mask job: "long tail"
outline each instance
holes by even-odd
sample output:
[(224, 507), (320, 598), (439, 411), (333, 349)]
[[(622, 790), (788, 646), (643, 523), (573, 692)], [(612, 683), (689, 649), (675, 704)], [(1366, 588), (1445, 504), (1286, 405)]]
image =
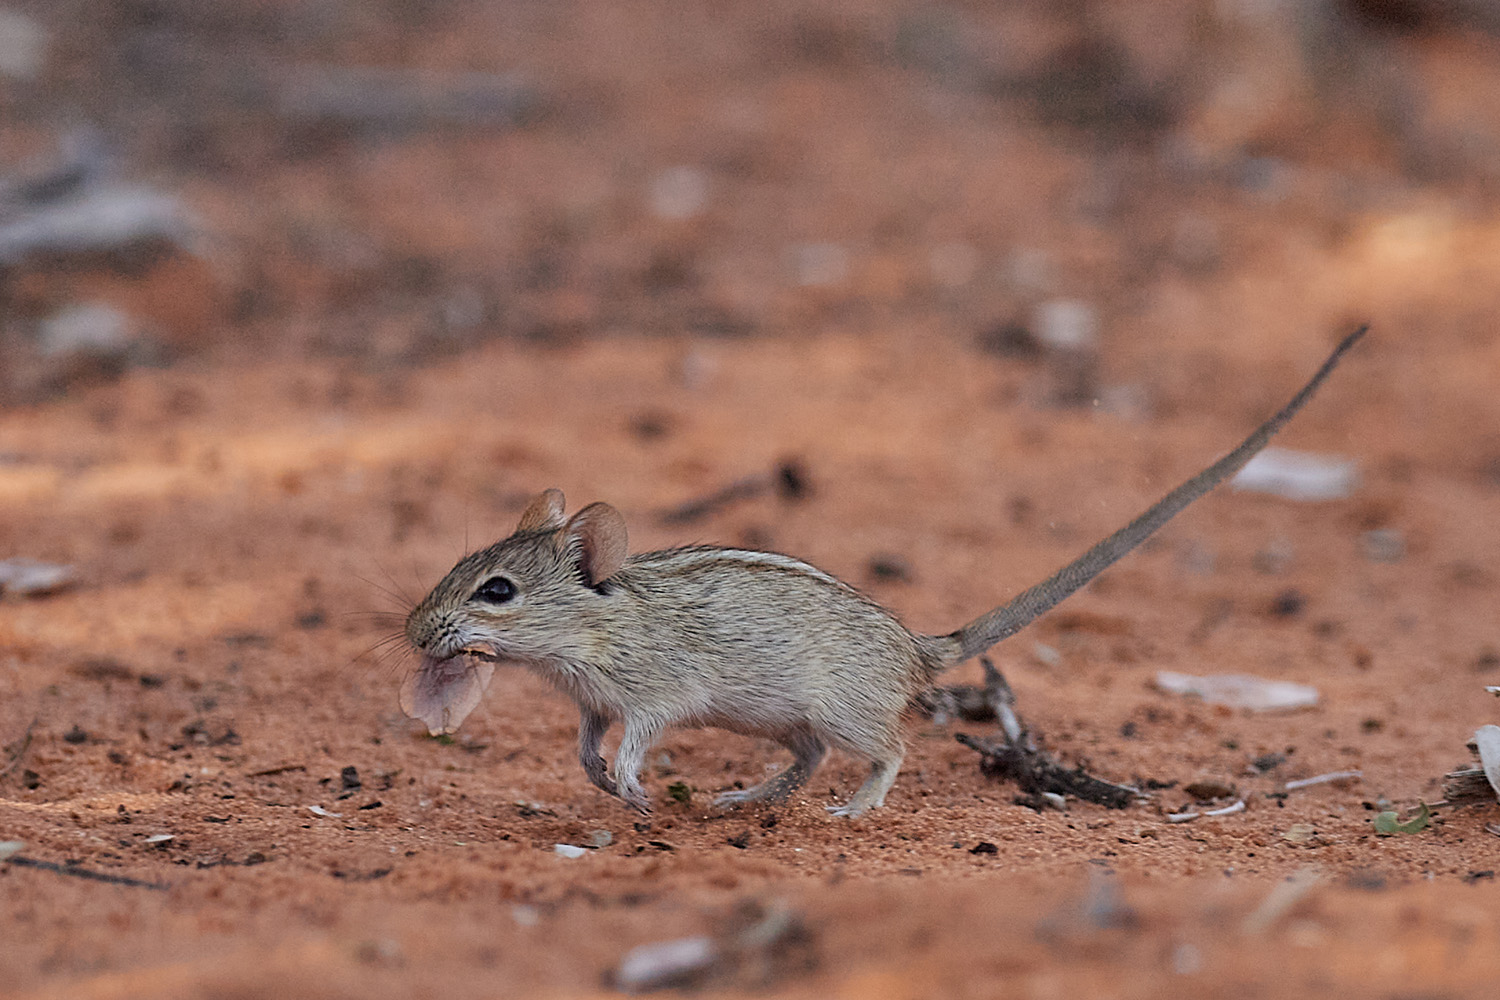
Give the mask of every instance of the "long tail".
[(1154, 533), (1181, 511), (1242, 468), (1300, 410), (1338, 364), (1344, 354), (1364, 335), (1368, 327), (1363, 325), (1345, 338), (1336, 348), (1313, 377), (1286, 406), (1255, 430), (1241, 445), (1176, 488), (1134, 520), (1100, 542), (1046, 580), (1017, 595), (1010, 602), (983, 615), (943, 639), (956, 640), (960, 651), (951, 664), (975, 656), (1019, 631), (1087, 583)]

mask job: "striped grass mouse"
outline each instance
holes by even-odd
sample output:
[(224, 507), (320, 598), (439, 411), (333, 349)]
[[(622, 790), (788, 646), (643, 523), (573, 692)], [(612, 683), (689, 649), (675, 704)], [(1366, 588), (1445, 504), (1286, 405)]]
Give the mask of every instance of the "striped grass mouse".
[[(453, 732), (479, 701), (498, 663), (529, 667), (574, 699), (581, 713), (578, 754), (589, 781), (644, 813), (651, 807), (639, 777), (647, 750), (667, 727), (712, 726), (781, 743), (793, 754), (791, 766), (758, 785), (718, 796), (718, 805), (782, 800), (806, 782), (832, 746), (870, 762), (870, 775), (847, 803), (829, 810), (850, 817), (882, 805), (904, 758), (902, 717), (911, 699), (943, 672), (1017, 632), (1124, 556), (1183, 509), (1239, 470), (1297, 413), (1365, 331), (1363, 327), (1346, 337), (1289, 403), (1230, 452), (1045, 580), (946, 636), (911, 633), (893, 614), (835, 577), (793, 557), (769, 552), (701, 546), (628, 554), (626, 521), (610, 504), (594, 503), (567, 517), (562, 492), (550, 488), (530, 503), (512, 535), (461, 560), (407, 616), (405, 633), (421, 662), (401, 687), (401, 707), (436, 734)], [(599, 754), (603, 735), (616, 720), (624, 725), (612, 769)]]

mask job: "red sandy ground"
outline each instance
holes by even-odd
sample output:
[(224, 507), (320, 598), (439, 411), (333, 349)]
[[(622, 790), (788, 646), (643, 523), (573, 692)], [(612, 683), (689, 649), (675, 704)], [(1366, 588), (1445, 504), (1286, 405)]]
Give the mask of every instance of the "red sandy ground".
[[(204, 219), (235, 238), (277, 304), (210, 330), (179, 362), (0, 413), (0, 553), (76, 564), (81, 585), (50, 598), (0, 600), (0, 745), (0, 839), (25, 841), (24, 857), (165, 884), (161, 891), (0, 864), (0, 992), (9, 997), (580, 996), (608, 993), (606, 976), (633, 945), (712, 931), (748, 900), (799, 911), (814, 961), (727, 972), (704, 989), (815, 997), (1483, 997), (1500, 977), (1497, 808), (1446, 810), (1421, 834), (1375, 837), (1372, 806), (1434, 801), (1474, 728), (1500, 715), (1481, 687), (1495, 681), (1500, 350), (1493, 335), (1500, 228), (1482, 184), (1395, 181), (1379, 142), (1330, 165), (1308, 148), (1290, 194), (1274, 205), (1210, 185), (1182, 195), (1125, 153), (1104, 168), (1079, 144), (854, 49), (822, 67), (756, 72), (731, 42), (765, 55), (781, 36), (749, 16), (690, 6), (672, 26), (654, 6), (575, 3), (493, 44), (564, 92), (618, 87), (585, 117), (481, 139), (413, 140), (189, 187)], [(429, 740), (395, 703), (407, 659), (399, 645), (370, 651), (462, 552), (508, 532), (529, 495), (546, 486), (620, 507), (636, 548), (704, 541), (787, 550), (851, 580), (923, 631), (949, 630), (1049, 573), (1240, 438), (1293, 391), (1354, 317), (1374, 330), (1280, 443), (1358, 459), (1363, 480), (1351, 499), (1312, 504), (1224, 490), (1199, 504), (1108, 575), (998, 651), (1026, 715), (1051, 750), (1114, 780), (1176, 782), (1144, 806), (1033, 813), (952, 738), (988, 725), (911, 723), (909, 758), (885, 808), (850, 822), (825, 813), (859, 784), (860, 763), (836, 756), (788, 806), (714, 813), (710, 796), (782, 763), (782, 750), (715, 731), (674, 731), (653, 755), (649, 824), (588, 784), (574, 761), (574, 708), (531, 676), (501, 673), (454, 742)], [(563, 243), (557, 284), (495, 289), (504, 333), (434, 350), (415, 333), (432, 311), (367, 274), (264, 251), (293, 229), (338, 225), (441, 260), (461, 284)], [(1054, 369), (982, 351), (975, 333), (1026, 309), (1029, 296), (1091, 299), (1105, 316), (1099, 363), (1101, 406), (1053, 408)], [(1243, 715), (1156, 692), (1161, 670), (1258, 674), (1316, 685), (1320, 706), (1286, 715)], [(689, 527), (664, 527), (662, 510), (791, 457), (808, 470), (809, 498), (748, 500)], [(712, 165), (706, 220), (670, 226), (640, 207), (654, 172), (684, 161)], [(1219, 231), (1223, 260), (1207, 273), (1141, 264), (1176, 212)], [(835, 288), (799, 289), (785, 275), (788, 246), (830, 239), (850, 247), (849, 272)], [(1165, 821), (1200, 778), (1236, 785), (1246, 812), (1182, 825)], [(1283, 878), (1311, 867), (1322, 881), (1259, 934), (1244, 924)], [(956, 289), (930, 278), (930, 247), (957, 239), (976, 247), (979, 275)], [(481, 44), (451, 25), (410, 60), (467, 66)], [(1017, 245), (1053, 260), (1044, 295), (1005, 278)], [(1368, 559), (1360, 535), (1378, 527), (1401, 532), (1406, 554), (1394, 563)], [(701, 304), (749, 325), (743, 337), (692, 332)], [(1364, 779), (1275, 795), (1286, 780), (1348, 768)], [(691, 268), (687, 289), (642, 290), (653, 263)], [(1357, 206), (1327, 201), (1339, 178), (1373, 186)], [(553, 853), (602, 829), (613, 842), (574, 860)], [(874, 36), (886, 15), (854, 5), (845, 12)], [(905, 583), (872, 573), (877, 556), (905, 564)], [(1269, 775), (1246, 773), (1252, 759), (1289, 754)], [(1276, 547), (1290, 556), (1271, 572), (1256, 556)], [(1468, 65), (1486, 87), (1484, 40)], [(1439, 41), (1414, 42), (1416, 73)], [(1115, 198), (1102, 221), (1078, 205)]]

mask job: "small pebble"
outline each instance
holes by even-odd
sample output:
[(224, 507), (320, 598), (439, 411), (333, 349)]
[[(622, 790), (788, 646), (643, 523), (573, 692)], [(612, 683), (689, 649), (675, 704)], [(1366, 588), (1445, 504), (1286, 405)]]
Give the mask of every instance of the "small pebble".
[(704, 935), (639, 946), (627, 953), (614, 973), (614, 985), (627, 992), (642, 992), (690, 984), (712, 966), (718, 956), (718, 951), (711, 939)]
[(1172, 960), (1174, 973), (1181, 975), (1191, 975), (1201, 971), (1203, 964), (1203, 959), (1200, 951), (1195, 945), (1185, 943), (1178, 946), (1173, 952)]
[(868, 571), (871, 577), (881, 581), (907, 583), (911, 582), (913, 574), (908, 563), (899, 556), (888, 554), (879, 554), (871, 557), (868, 567)]
[(775, 470), (774, 483), (777, 495), (784, 500), (801, 500), (810, 495), (812, 488), (807, 471), (800, 461), (793, 459), (787, 459), (780, 462)]
[(0, 593), (22, 596), (45, 596), (72, 586), (76, 579), (75, 572), (71, 566), (44, 563), (26, 559), (0, 560)]
[(1352, 459), (1274, 448), (1265, 449), (1250, 460), (1229, 483), (1234, 490), (1268, 493), (1291, 500), (1308, 502), (1341, 499), (1351, 496), (1358, 484), (1357, 463)]
[(589, 852), (584, 847), (568, 844), (558, 843), (554, 845), (554, 852), (561, 857), (571, 859), (575, 859), (580, 858)]
[(1289, 618), (1301, 614), (1306, 605), (1306, 599), (1301, 592), (1293, 588), (1289, 588), (1276, 595), (1271, 602), (1270, 611), (1274, 617)]
[(1291, 542), (1285, 539), (1275, 539), (1254, 554), (1252, 564), (1256, 571), (1268, 575), (1281, 575), (1289, 570), (1295, 557), (1295, 549)]
[(672, 221), (683, 221), (698, 215), (707, 204), (709, 193), (708, 177), (701, 169), (691, 166), (676, 166), (662, 171), (652, 180), (649, 196), (651, 210), (657, 217)]
[(1038, 340), (1048, 349), (1060, 351), (1087, 352), (1096, 347), (1099, 325), (1097, 311), (1087, 303), (1076, 300), (1059, 299), (1041, 303), (1036, 310), (1034, 324)]
[(1206, 576), (1214, 573), (1217, 565), (1217, 554), (1212, 548), (1198, 541), (1189, 540), (1181, 545), (1176, 553), (1177, 563), (1184, 572), (1197, 576)]
[(1305, 685), (1244, 675), (1221, 675), (1195, 676), (1164, 670), (1158, 671), (1155, 683), (1160, 690), (1173, 694), (1198, 697), (1206, 702), (1254, 711), (1288, 710), (1316, 706), (1319, 700), (1318, 689)]
[(358, 960), (366, 964), (383, 965), (400, 965), (404, 959), (399, 942), (389, 938), (362, 941), (355, 949), (355, 954)]
[(98, 303), (71, 305), (40, 323), (37, 338), (38, 347), (43, 355), (86, 354), (101, 356), (123, 354), (136, 334), (135, 325), (129, 316), (112, 306)]
[(1035, 361), (1043, 355), (1043, 345), (1026, 325), (1013, 321), (999, 323), (980, 332), (977, 338), (978, 347), (985, 352), (1009, 359), (1024, 361)]
[(1197, 801), (1208, 802), (1232, 796), (1235, 791), (1233, 787), (1222, 782), (1211, 780), (1193, 782), (1182, 789)]
[(1236, 179), (1241, 187), (1258, 195), (1267, 202), (1278, 202), (1287, 194), (1295, 177), (1295, 168), (1285, 160), (1269, 156), (1246, 156), (1235, 165)]
[(847, 277), (849, 266), (848, 254), (840, 245), (829, 243), (813, 243), (795, 247), (793, 253), (793, 268), (796, 284), (805, 287), (826, 287), (839, 284)]
[(1251, 762), (1251, 767), (1256, 771), (1263, 774), (1275, 769), (1285, 763), (1288, 758), (1288, 753), (1270, 752), (1254, 758)]
[(1403, 533), (1394, 529), (1377, 529), (1365, 532), (1360, 537), (1360, 544), (1364, 556), (1372, 562), (1387, 563), (1399, 562), (1405, 556), (1405, 541)]

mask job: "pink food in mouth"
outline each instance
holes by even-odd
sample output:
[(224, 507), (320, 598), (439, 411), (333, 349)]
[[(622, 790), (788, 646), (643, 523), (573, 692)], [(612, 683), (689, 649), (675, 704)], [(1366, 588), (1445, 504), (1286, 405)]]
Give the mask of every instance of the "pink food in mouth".
[(423, 654), (419, 667), (406, 678), (400, 690), (400, 705), (407, 715), (424, 723), (433, 736), (454, 733), (478, 704), (490, 682), (495, 668), (493, 663), (462, 655), (440, 659)]

